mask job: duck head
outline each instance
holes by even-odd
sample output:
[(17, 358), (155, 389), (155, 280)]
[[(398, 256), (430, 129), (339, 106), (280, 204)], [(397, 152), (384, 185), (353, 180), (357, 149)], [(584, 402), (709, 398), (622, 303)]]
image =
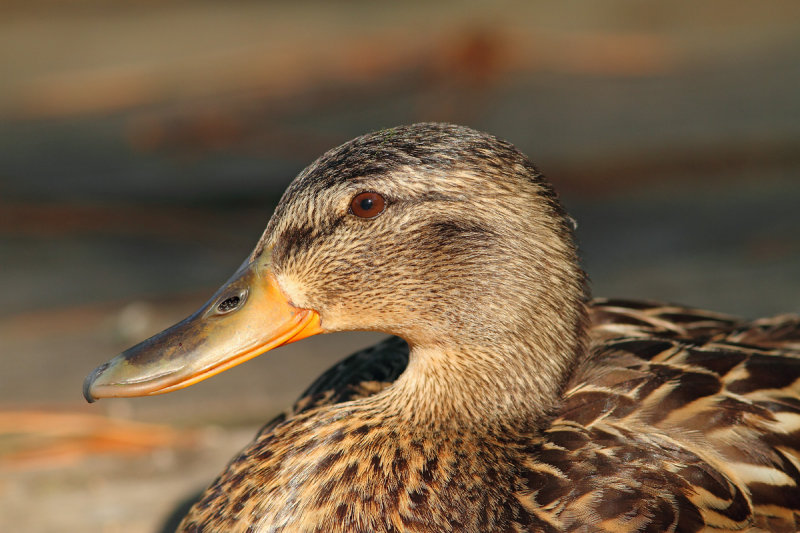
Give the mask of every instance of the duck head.
[(557, 388), (573, 358), (582, 350), (585, 319), (583, 274), (578, 267), (571, 226), (552, 189), (523, 154), (506, 141), (464, 127), (441, 124), (418, 124), (373, 132), (327, 152), (298, 175), (283, 196), (255, 250), (232, 277), (201, 309), (181, 322), (115, 357), (88, 376), (83, 388), (86, 399), (161, 394), (190, 385), (276, 347), (314, 334), (348, 330), (371, 330), (402, 336), (412, 348), (411, 366), (424, 361), (444, 372), (490, 374), (493, 368), (511, 365), (510, 373), (531, 373), (542, 388)]

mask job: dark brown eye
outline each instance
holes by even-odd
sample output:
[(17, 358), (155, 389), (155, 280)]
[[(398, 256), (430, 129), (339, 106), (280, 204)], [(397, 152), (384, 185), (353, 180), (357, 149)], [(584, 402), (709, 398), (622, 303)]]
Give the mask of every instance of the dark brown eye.
[(385, 201), (384, 197), (377, 193), (373, 192), (363, 192), (356, 195), (352, 200), (350, 206), (350, 211), (355, 215), (361, 218), (373, 218), (381, 214), (385, 207)]

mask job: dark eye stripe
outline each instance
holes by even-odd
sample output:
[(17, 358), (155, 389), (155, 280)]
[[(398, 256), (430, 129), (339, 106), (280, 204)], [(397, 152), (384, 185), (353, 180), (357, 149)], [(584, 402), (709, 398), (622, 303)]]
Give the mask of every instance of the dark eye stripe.
[(383, 196), (374, 192), (363, 192), (356, 195), (352, 200), (350, 204), (350, 212), (356, 216), (367, 219), (376, 217), (384, 211), (386, 202)]

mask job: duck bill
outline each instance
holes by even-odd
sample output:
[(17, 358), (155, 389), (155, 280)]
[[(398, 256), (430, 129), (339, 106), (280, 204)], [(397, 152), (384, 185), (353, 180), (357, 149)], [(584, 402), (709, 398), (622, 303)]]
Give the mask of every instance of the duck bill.
[(89, 402), (108, 397), (133, 397), (162, 394), (183, 388), (208, 378), (279, 346), (322, 332), (319, 315), (315, 311), (293, 307), (278, 286), (266, 260), (266, 266), (253, 262), (244, 264), (232, 277), (203, 307), (184, 320), (118, 355), (92, 372), (84, 381), (84, 396)]

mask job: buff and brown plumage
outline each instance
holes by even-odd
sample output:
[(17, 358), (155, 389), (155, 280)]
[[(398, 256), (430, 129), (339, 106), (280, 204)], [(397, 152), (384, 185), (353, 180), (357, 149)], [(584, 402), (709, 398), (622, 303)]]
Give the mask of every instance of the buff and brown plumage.
[[(551, 188), (526, 157), (508, 143), (464, 127), (422, 123), (365, 135), (329, 152), (303, 171), (287, 190), (256, 249), (237, 274), (195, 315), (100, 367), (86, 379), (86, 398), (164, 393), (195, 382), (278, 345), (316, 333), (346, 330), (376, 330), (399, 336), (345, 359), (318, 379), (289, 412), (272, 421), (209, 488), (184, 519), (181, 531), (358, 532), (422, 532), (603, 531), (608, 532), (797, 531), (800, 523), (800, 317), (786, 316), (750, 322), (699, 310), (641, 302), (588, 300), (568, 220)], [(382, 203), (353, 204), (363, 192), (377, 193)], [(262, 313), (262, 301), (280, 301)]]

